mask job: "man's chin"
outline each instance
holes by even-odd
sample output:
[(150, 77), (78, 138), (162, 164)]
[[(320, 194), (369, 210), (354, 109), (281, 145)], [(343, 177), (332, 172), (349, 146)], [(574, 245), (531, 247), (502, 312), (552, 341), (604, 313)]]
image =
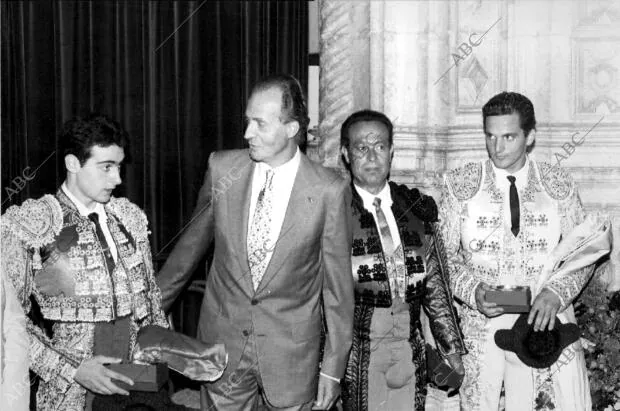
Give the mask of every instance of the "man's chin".
[(492, 161), (495, 167), (498, 169), (504, 170), (509, 173), (513, 173), (521, 169), (524, 166), (517, 159), (517, 161), (506, 158), (507, 159), (495, 159), (491, 158)]
[(262, 158), (258, 153), (257, 151), (251, 148), (249, 150), (249, 156), (251, 159), (252, 160), (256, 162), (260, 162), (262, 159)]
[(492, 156), (491, 160), (496, 168), (501, 169), (505, 169), (509, 167), (510, 166), (510, 162), (505, 159), (493, 158)]
[(362, 181), (358, 180), (356, 182), (357, 185), (362, 188), (369, 192), (373, 193), (373, 192), (381, 190), (385, 185), (387, 181), (387, 178), (367, 178)]
[(102, 203), (104, 204), (110, 201), (112, 195), (111, 191), (109, 194), (103, 194), (96, 200), (100, 203)]

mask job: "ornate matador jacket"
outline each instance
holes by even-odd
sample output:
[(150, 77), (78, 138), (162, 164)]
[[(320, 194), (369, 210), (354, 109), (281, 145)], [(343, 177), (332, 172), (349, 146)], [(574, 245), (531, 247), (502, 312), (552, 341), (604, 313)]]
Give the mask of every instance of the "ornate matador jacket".
[[(427, 384), (424, 340), (420, 320), (420, 311), (422, 306), (430, 320), (430, 325), (439, 350), (445, 355), (465, 352), (453, 305), (447, 277), (442, 267), (446, 262), (444, 253), (435, 240), (433, 222), (437, 221), (437, 207), (432, 197), (423, 195), (417, 190), (389, 182), (393, 203), (391, 208), (397, 224), (405, 260), (406, 282), (405, 301), (409, 304), (410, 322), (410, 342), (413, 353), (413, 361), (416, 367), (416, 410), (423, 410)], [(365, 209), (361, 198), (354, 188), (352, 206), (354, 237), (352, 251), (352, 264), (355, 283), (355, 309), (353, 342), (343, 386), (343, 400), (347, 410), (368, 410), (368, 369), (371, 353), (370, 328), (374, 307), (390, 307), (392, 303), (392, 293), (388, 279), (387, 258), (383, 251), (379, 232), (372, 214)]]
[[(529, 286), (533, 289), (549, 254), (559, 242), (561, 238), (584, 220), (585, 214), (573, 181), (564, 170), (546, 163), (528, 159), (529, 165), (526, 187), (520, 194), (521, 230), (516, 238), (511, 232), (510, 225), (503, 217), (508, 210), (504, 210), (504, 195), (498, 187), (491, 160), (469, 164), (448, 173), (445, 177), (440, 212), (440, 241), (444, 242), (448, 258), (448, 271), (454, 296), (463, 303), (461, 312), (461, 324), (469, 354), (463, 358), (467, 369), (477, 368), (466, 363), (474, 364), (484, 348), (481, 342), (488, 319), (477, 310), (474, 291), (480, 282), (496, 285)], [(581, 270), (568, 277), (552, 280), (545, 285), (559, 296), (562, 304), (560, 311), (568, 307), (583, 288), (592, 274), (593, 266)], [(476, 398), (476, 392), (481, 392), (483, 376), (470, 377), (479, 385), (465, 396)]]
[[(84, 410), (86, 390), (72, 379), (82, 361), (93, 356), (95, 324), (130, 316), (130, 354), (134, 350), (137, 332), (141, 327), (151, 324), (169, 327), (161, 306), (160, 292), (155, 282), (148, 236), (147, 219), (142, 210), (124, 198), (112, 198), (105, 206), (110, 233), (116, 245), (118, 256), (113, 272), (108, 272), (103, 252), (96, 236), (94, 223), (82, 216), (60, 188), (55, 196), (46, 195), (36, 200), (27, 200), (20, 206), (11, 206), (2, 217), (2, 271), (14, 285), (25, 312), (31, 311), (30, 296), (34, 297), (45, 319), (52, 321), (53, 337), (49, 338), (42, 329), (29, 320), (27, 326), (30, 337), (30, 368), (41, 377), (37, 398), (37, 410)], [(54, 295), (47, 295), (37, 288), (36, 279), (42, 273), (51, 274), (60, 291)]]

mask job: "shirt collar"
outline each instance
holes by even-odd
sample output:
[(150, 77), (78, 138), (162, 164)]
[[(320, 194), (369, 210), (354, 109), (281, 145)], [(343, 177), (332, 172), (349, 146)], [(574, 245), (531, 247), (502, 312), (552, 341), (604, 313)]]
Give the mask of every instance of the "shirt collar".
[(278, 175), (289, 175), (289, 173), (296, 173), (301, 160), (301, 156), (300, 151), (298, 146), (293, 157), (285, 163), (281, 165), (276, 167), (272, 167), (267, 164), (263, 162), (258, 162), (256, 165), (257, 169), (260, 175), (264, 175), (269, 170), (274, 170), (274, 178)]
[(512, 175), (516, 178), (515, 184), (521, 187), (525, 185), (530, 167), (530, 163), (529, 156), (526, 156), (526, 161), (524, 165), (521, 169), (514, 173), (509, 173), (504, 169), (500, 169), (495, 166), (491, 160), (491, 164), (497, 178), (501, 185), (505, 184), (510, 185), (510, 183), (507, 177)]
[(97, 202), (93, 209), (88, 208), (70, 192), (65, 181), (62, 185), (61, 188), (65, 194), (73, 203), (76, 207), (80, 215), (87, 217), (90, 214), (94, 212), (99, 215), (100, 220), (104, 221), (108, 219), (107, 218), (103, 204)]
[(381, 204), (382, 208), (388, 208), (392, 206), (392, 201), (389, 183), (386, 181), (385, 185), (377, 195), (371, 193), (354, 183), (354, 187), (359, 194), (362, 199), (365, 209), (369, 210), (374, 212), (375, 208), (373, 203), (375, 198), (377, 197), (381, 199)]

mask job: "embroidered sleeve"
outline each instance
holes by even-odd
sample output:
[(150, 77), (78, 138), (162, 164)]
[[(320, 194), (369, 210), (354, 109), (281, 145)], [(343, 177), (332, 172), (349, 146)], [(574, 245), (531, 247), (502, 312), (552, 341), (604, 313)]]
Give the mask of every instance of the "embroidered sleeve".
[[(55, 345), (47, 336), (42, 329), (34, 324), (28, 317), (25, 322), (29, 339), (29, 350), (30, 368), (44, 380), (54, 384), (60, 392), (66, 392), (73, 382), (73, 378), (80, 363), (80, 358), (78, 354), (66, 348)], [(19, 231), (11, 221), (4, 218), (1, 225), (2, 235), (2, 250), (1, 275), (9, 279), (14, 288), (25, 313), (30, 311), (30, 305), (29, 298), (32, 292), (33, 276), (32, 264), (33, 256), (27, 245), (20, 239)]]
[(144, 258), (144, 262), (146, 269), (146, 277), (149, 287), (147, 296), (151, 309), (150, 324), (157, 325), (166, 328), (170, 327), (162, 307), (162, 303), (161, 292), (155, 280), (152, 258), (150, 247), (148, 242), (142, 242), (137, 243)]
[(425, 281), (425, 290), (423, 304), (430, 322), (430, 327), (436, 342), (437, 347), (444, 356), (456, 353), (462, 354), (466, 353), (453, 304), (448, 277), (445, 271), (446, 263), (445, 251), (442, 243), (437, 241), (436, 228), (433, 226), (433, 232), (427, 236), (429, 245), (426, 252), (427, 274)]
[(454, 196), (449, 187), (448, 177), (446, 177), (442, 189), (442, 196), (439, 210), (438, 239), (442, 244), (445, 249), (447, 260), (447, 271), (454, 296), (473, 309), (476, 309), (475, 294), (475, 290), (481, 281), (475, 274), (468, 262), (469, 260), (465, 254), (467, 252), (461, 248), (460, 216), (463, 210), (463, 204)]
[(143, 210), (125, 198), (113, 198), (107, 206), (120, 220), (136, 240), (136, 245), (143, 257), (145, 272), (143, 274), (148, 285), (147, 292), (147, 303), (150, 307), (150, 312), (147, 320), (143, 325), (153, 324), (168, 328), (168, 322), (162, 308), (162, 300), (161, 291), (158, 285), (156, 284), (151, 252), (149, 242), (148, 220)]
[[(565, 276), (562, 276), (556, 279), (551, 280), (546, 286), (560, 298), (561, 302), (561, 310), (565, 309), (581, 291), (592, 275), (595, 266), (591, 265)], [(573, 187), (569, 196), (558, 204), (561, 215), (561, 231), (564, 238), (574, 227), (582, 223), (585, 218), (585, 213), (575, 185), (570, 180), (569, 184)]]

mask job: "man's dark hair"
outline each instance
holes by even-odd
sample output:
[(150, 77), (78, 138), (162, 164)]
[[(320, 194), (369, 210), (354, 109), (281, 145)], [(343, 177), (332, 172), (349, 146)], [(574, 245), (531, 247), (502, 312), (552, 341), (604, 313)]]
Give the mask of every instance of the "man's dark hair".
[(524, 131), (524, 135), (527, 137), (531, 130), (536, 130), (536, 122), (534, 108), (532, 103), (528, 98), (521, 94), (514, 92), (507, 92), (505, 91), (491, 98), (482, 108), (483, 118), (483, 125), (485, 133), (486, 131), (486, 118), (492, 116), (509, 115), (515, 113), (519, 114), (520, 128)]
[(97, 113), (92, 113), (84, 117), (76, 117), (66, 122), (60, 134), (60, 142), (63, 158), (67, 155), (72, 154), (76, 156), (82, 165), (87, 161), (91, 154), (91, 147), (96, 146), (107, 147), (112, 145), (116, 145), (124, 149), (128, 157), (129, 138), (127, 133), (118, 122), (105, 115)]
[(281, 109), (283, 118), (280, 119), (284, 122), (297, 121), (299, 124), (299, 130), (295, 137), (296, 140), (299, 145), (305, 145), (309, 120), (307, 107), (305, 99), (300, 83), (294, 76), (287, 74), (278, 74), (268, 76), (262, 79), (253, 86), (252, 94), (258, 91), (264, 91), (273, 88), (278, 88), (282, 93), (282, 98)]
[(385, 125), (388, 131), (389, 142), (390, 148), (393, 144), (393, 125), (390, 119), (383, 113), (367, 109), (365, 110), (357, 111), (349, 116), (344, 122), (341, 127), (341, 136), (340, 143), (341, 147), (349, 148), (350, 141), (349, 134), (349, 129), (355, 124), (361, 122), (377, 122)]

